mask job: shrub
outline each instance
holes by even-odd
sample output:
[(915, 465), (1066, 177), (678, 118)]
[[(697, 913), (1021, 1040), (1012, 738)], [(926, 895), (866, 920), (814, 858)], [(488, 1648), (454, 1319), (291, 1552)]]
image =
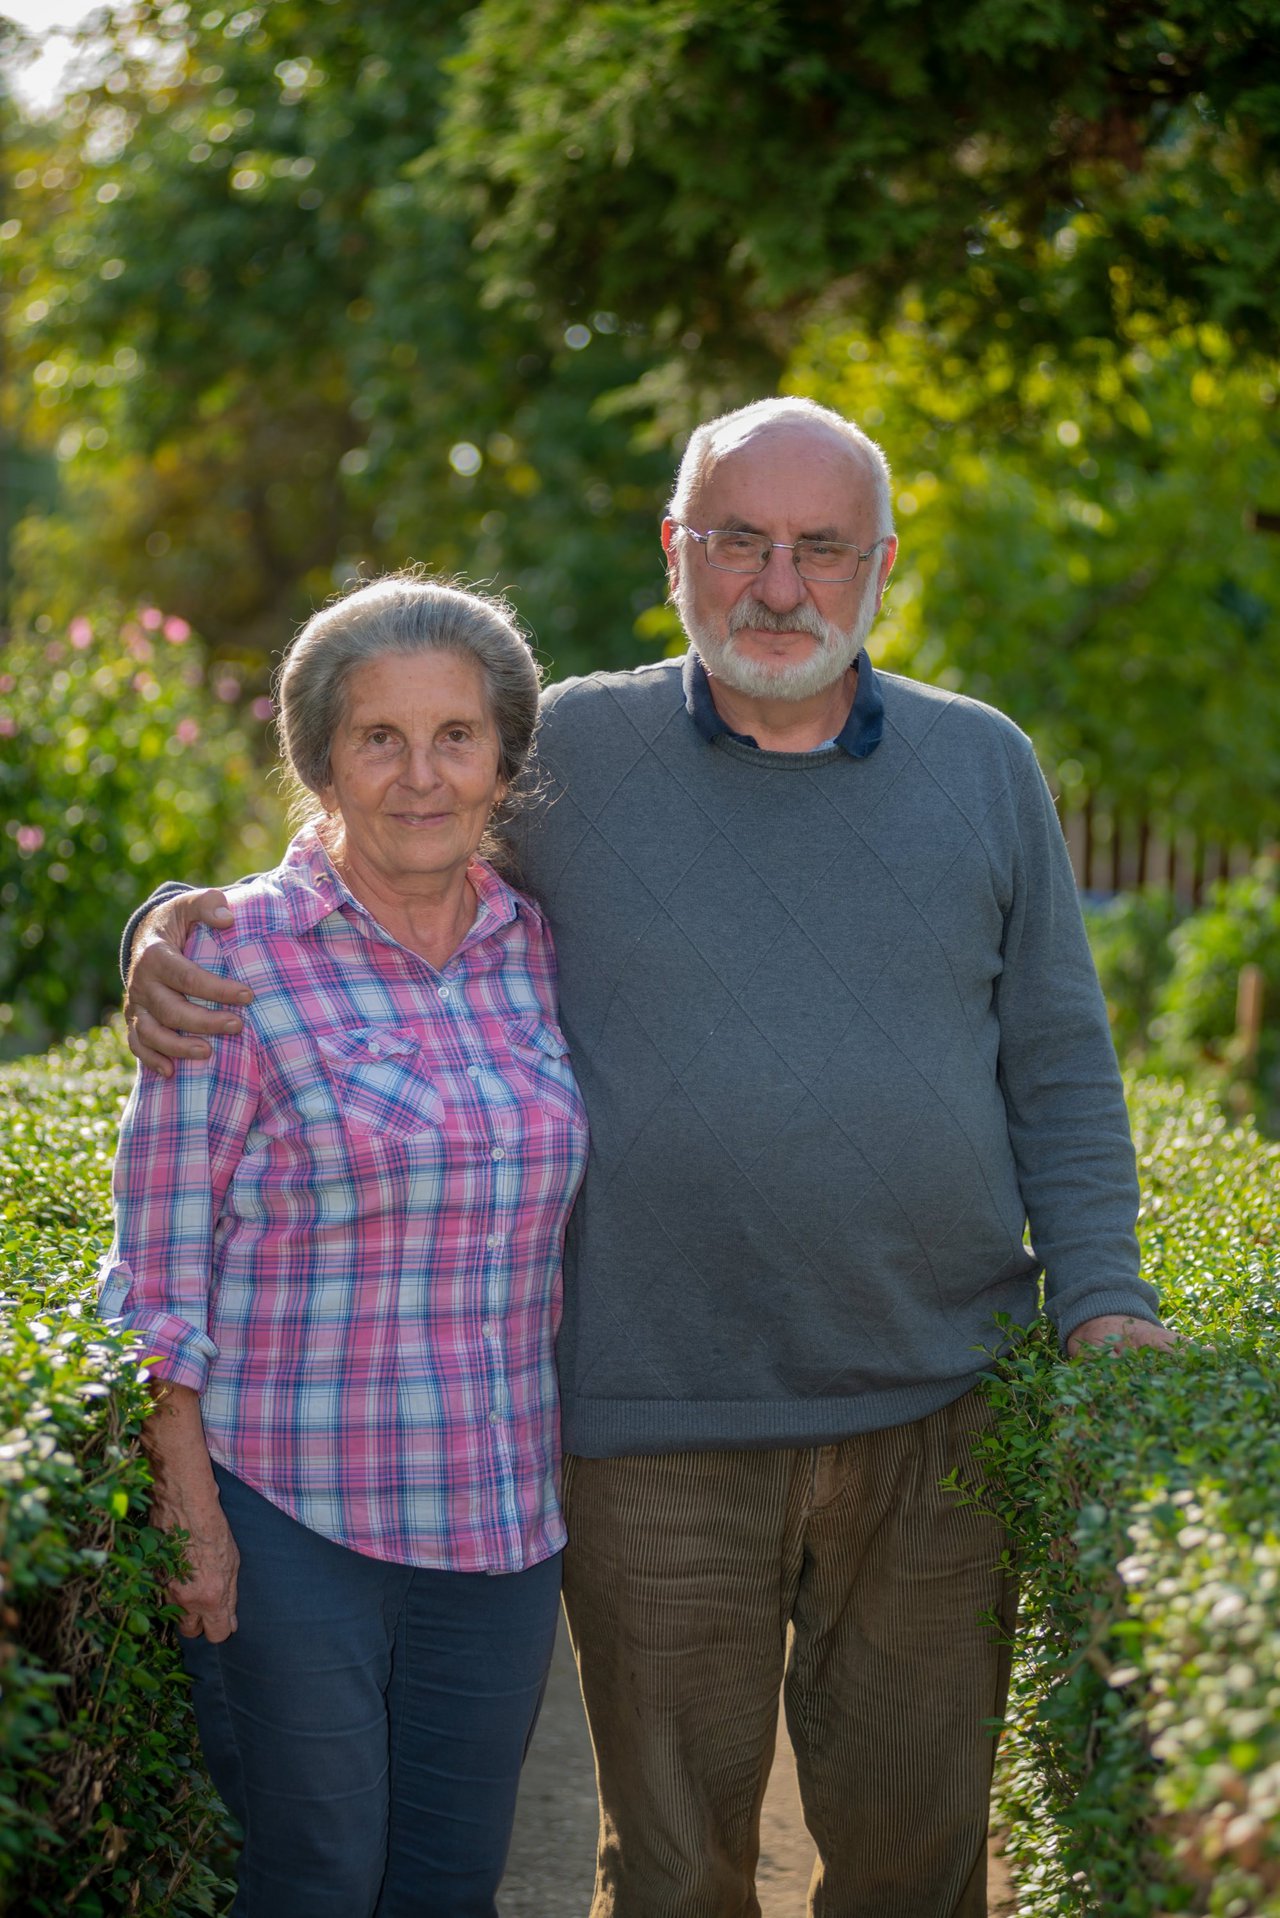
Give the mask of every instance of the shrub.
[[(1165, 1292), (1170, 1320), (1192, 1336), (1175, 1355), (1098, 1355), (1063, 1366), (1042, 1330), (1025, 1339), (988, 1386), (999, 1414), (986, 1461), (1023, 1567), (1023, 1619), (996, 1796), (1024, 1918), (1151, 1918), (1177, 1912), (1280, 1918), (1280, 1537), (1273, 1490), (1280, 1479), (1280, 1147), (1229, 1121), (1211, 1101), (1168, 1082), (1140, 1080), (1129, 1087), (1144, 1190), (1142, 1233), (1147, 1271)], [(109, 1161), (127, 1074), (118, 1039), (102, 1035), (0, 1070), (9, 1118), (0, 1145), (3, 1272), (10, 1298), (0, 1349), (3, 1606), (11, 1638), (0, 1685), (0, 1903), (23, 1918), (122, 1911), (193, 1918), (225, 1900), (223, 1826), (197, 1757), (178, 1664), (158, 1597), (170, 1549), (145, 1523), (146, 1476), (136, 1443), (146, 1404), (135, 1365), (85, 1304), (105, 1234)]]
[(159, 879), (191, 873), (228, 880), (257, 862), (277, 835), (272, 801), (232, 702), (240, 690), (225, 667), (212, 667), (210, 685), (185, 622), (147, 607), (132, 619), (106, 612), (74, 618), (64, 639), (13, 638), (0, 654), (0, 1035), (6, 1024), (29, 1045), (94, 1021), (119, 998), (116, 950), (122, 920)]
[[(1164, 1060), (1176, 1070), (1208, 1065), (1227, 1084), (1242, 1078), (1258, 1089), (1263, 1118), (1273, 1123), (1280, 1115), (1280, 859), (1273, 855), (1260, 859), (1249, 874), (1216, 887), (1209, 907), (1188, 919), (1172, 934), (1173, 967), (1159, 995), (1153, 1030)], [(1249, 1070), (1234, 1052), (1239, 974), (1247, 962), (1260, 966), (1266, 982), (1261, 1043), (1257, 1060)]]
[(1162, 1289), (1168, 1319), (1190, 1336), (1176, 1354), (1097, 1355), (1063, 1367), (1042, 1332), (1025, 1341), (990, 1387), (1000, 1417), (987, 1454), (1023, 1568), (1024, 1612), (997, 1793), (1024, 1918), (1090, 1918), (1100, 1910), (1142, 1918), (1182, 1911), (1248, 1918), (1280, 1913), (1280, 1585), (1274, 1488), (1280, 1476), (1280, 1232), (1275, 1203), (1280, 1149), (1229, 1123), (1210, 1102), (1156, 1080), (1130, 1087), (1143, 1182), (1145, 1267)]
[(0, 1072), (9, 1117), (0, 1145), (0, 1262), (5, 1297), (0, 1325), (0, 1602), (5, 1630), (0, 1656), (0, 1908), (23, 1916), (131, 1912), (142, 1918), (214, 1912), (226, 1903), (224, 1818), (198, 1758), (182, 1669), (162, 1598), (176, 1549), (147, 1523), (148, 1479), (137, 1436), (150, 1404), (135, 1355), (97, 1320), (89, 1301), (94, 1267), (107, 1235), (110, 1155), (128, 1076), (119, 1037), (99, 1036)]
[(1169, 936), (1183, 915), (1177, 902), (1168, 890), (1153, 889), (1119, 894), (1103, 903), (1085, 902), (1085, 924), (1106, 1002), (1116, 1051), (1122, 1060), (1137, 1060), (1150, 1047), (1149, 1028), (1159, 993), (1173, 965), (1174, 956)]

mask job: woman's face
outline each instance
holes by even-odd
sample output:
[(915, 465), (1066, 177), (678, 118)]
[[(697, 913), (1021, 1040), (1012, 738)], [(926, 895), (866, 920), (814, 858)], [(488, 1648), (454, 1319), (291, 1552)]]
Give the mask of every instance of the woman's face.
[(353, 669), (346, 680), (344, 711), (330, 748), (330, 782), (320, 795), (327, 810), (340, 814), (344, 828), (343, 865), (393, 886), (423, 878), (461, 876), (478, 845), (493, 807), (506, 787), (498, 775), (499, 738), (488, 704), (482, 668), (469, 656), (440, 652), (415, 655), (386, 654)]

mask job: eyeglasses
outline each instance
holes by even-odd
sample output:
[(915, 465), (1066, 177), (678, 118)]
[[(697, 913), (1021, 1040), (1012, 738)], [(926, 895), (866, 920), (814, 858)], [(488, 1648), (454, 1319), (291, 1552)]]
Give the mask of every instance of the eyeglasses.
[(807, 537), (793, 542), (774, 541), (758, 534), (742, 531), (714, 530), (699, 532), (681, 522), (676, 522), (703, 548), (707, 562), (713, 568), (739, 574), (757, 575), (765, 571), (775, 546), (791, 551), (796, 572), (802, 579), (833, 582), (851, 582), (857, 575), (860, 563), (867, 561), (888, 540), (884, 535), (863, 552), (850, 542)]

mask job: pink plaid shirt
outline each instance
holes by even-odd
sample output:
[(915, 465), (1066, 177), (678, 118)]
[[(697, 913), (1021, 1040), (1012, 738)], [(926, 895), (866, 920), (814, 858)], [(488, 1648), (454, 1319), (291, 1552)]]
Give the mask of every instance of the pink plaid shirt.
[(254, 988), (242, 1036), (215, 1039), (212, 1062), (181, 1062), (171, 1079), (140, 1073), (123, 1118), (115, 1175), (117, 1236), (102, 1270), (101, 1309), (139, 1334), (155, 1374), (199, 1390), (210, 1455), (304, 1525), (358, 1552), (398, 1563), (494, 1573), (521, 1569), (559, 1550), (565, 1537), (558, 1501), (559, 1437), (553, 1342), (559, 1320), (563, 1229), (585, 1166), (586, 1118), (556, 1019), (554, 954), (540, 911), (481, 862), (470, 869), (480, 902), (474, 926), (440, 972), (395, 942), (344, 888), (310, 827), (296, 837), (277, 870), (231, 890), (235, 928), (193, 933), (189, 956)]

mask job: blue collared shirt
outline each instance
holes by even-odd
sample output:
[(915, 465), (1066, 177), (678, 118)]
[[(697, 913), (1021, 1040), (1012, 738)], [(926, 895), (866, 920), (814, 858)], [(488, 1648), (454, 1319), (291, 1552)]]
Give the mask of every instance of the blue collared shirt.
[[(867, 758), (882, 741), (884, 721), (884, 703), (876, 675), (866, 652), (862, 649), (856, 658), (857, 688), (848, 718), (832, 743), (853, 758)], [(753, 748), (759, 744), (752, 736), (736, 733), (728, 726), (715, 707), (706, 670), (696, 651), (690, 648), (683, 661), (682, 675), (686, 707), (701, 736), (710, 744), (721, 735)]]

